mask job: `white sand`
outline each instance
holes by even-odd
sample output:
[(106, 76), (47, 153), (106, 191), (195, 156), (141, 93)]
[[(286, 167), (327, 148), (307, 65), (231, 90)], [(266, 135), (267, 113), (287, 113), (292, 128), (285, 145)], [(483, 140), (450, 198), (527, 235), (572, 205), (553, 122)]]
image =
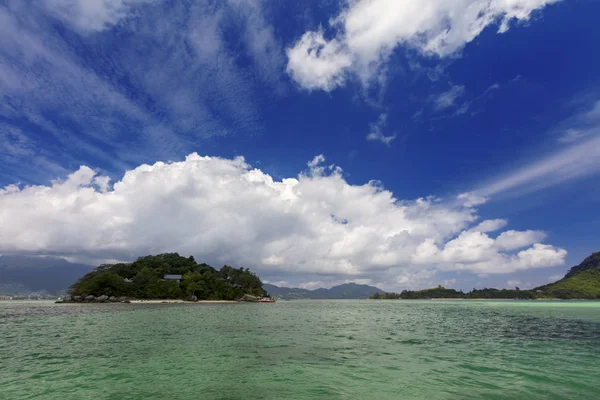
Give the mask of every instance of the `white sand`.
[(171, 300), (151, 299), (146, 300), (130, 300), (131, 303), (140, 304), (150, 304), (173, 303), (187, 303), (191, 304), (202, 303), (236, 303), (235, 301), (219, 300), (202, 300), (195, 302), (183, 300), (177, 300), (169, 299)]

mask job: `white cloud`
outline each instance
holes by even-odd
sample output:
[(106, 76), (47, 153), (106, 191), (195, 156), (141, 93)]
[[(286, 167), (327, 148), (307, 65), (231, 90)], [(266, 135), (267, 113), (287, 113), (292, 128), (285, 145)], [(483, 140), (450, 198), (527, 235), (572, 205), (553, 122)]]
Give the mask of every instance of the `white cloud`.
[(435, 109), (439, 111), (443, 110), (450, 107), (454, 106), (457, 99), (463, 95), (465, 91), (465, 87), (456, 85), (451, 87), (451, 89), (437, 96), (434, 101)]
[(458, 195), (456, 199), (463, 203), (466, 207), (472, 207), (484, 204), (489, 200), (487, 198), (477, 194), (478, 193), (471, 192), (467, 192)]
[(565, 274), (555, 274), (548, 277), (548, 282), (552, 283), (561, 279), (564, 278)]
[(306, 164), (310, 168), (314, 168), (325, 161), (325, 157), (321, 154), (316, 156)]
[(522, 282), (518, 280), (509, 280), (508, 279), (507, 284), (509, 288), (514, 288), (518, 286), (522, 285)]
[(600, 136), (600, 101), (596, 101), (588, 110), (568, 119), (562, 124), (568, 127), (558, 131), (559, 135), (558, 139), (558, 143), (569, 144), (582, 141), (582, 140), (591, 136)]
[[(564, 264), (564, 259), (567, 254), (565, 250), (539, 243), (530, 243), (532, 246), (515, 254), (506, 251), (528, 246), (523, 244), (533, 236), (525, 232), (518, 232), (509, 236), (523, 236), (520, 242), (503, 239), (498, 241), (502, 234), (498, 238), (494, 239), (483, 233), (471, 230), (465, 230), (455, 238), (447, 242), (443, 247), (439, 247), (433, 240), (427, 239), (417, 248), (412, 261), (418, 264), (429, 264), (438, 265), (441, 270), (450, 271), (468, 271), (483, 274), (503, 274), (523, 270), (556, 266)], [(537, 233), (537, 238), (543, 239), (544, 233)]]
[(99, 31), (117, 23), (128, 15), (131, 6), (142, 3), (148, 3), (156, 0), (42, 0), (43, 6), (56, 17), (70, 24), (81, 31)]
[(456, 285), (456, 281), (458, 281), (454, 278), (452, 279), (444, 280), (443, 282), (443, 286), (447, 288), (452, 288)]
[(510, 230), (501, 233), (496, 239), (496, 247), (506, 250), (515, 250), (529, 246), (540, 242), (546, 238), (546, 234), (544, 232), (531, 230), (521, 231)]
[(476, 226), (470, 230), (484, 233), (493, 232), (499, 230), (506, 226), (508, 222), (503, 219), (496, 219), (492, 220), (487, 220), (483, 221)]
[(383, 143), (388, 146), (397, 136), (396, 134), (388, 136), (385, 136), (383, 132), (387, 124), (387, 114), (383, 113), (380, 116), (377, 122), (370, 124), (370, 133), (366, 136), (367, 140), (374, 141), (379, 141)]
[(330, 22), (337, 35), (331, 39), (325, 39), (322, 30), (306, 33), (288, 52), (289, 60), (288, 71), (294, 80), (303, 87), (310, 89), (321, 89), (329, 91), (343, 84), (348, 73), (357, 73), (364, 83), (369, 81), (397, 46), (402, 45), (414, 48), (427, 55), (446, 56), (456, 52), (476, 37), (490, 24), (499, 24), (498, 32), (508, 31), (511, 20), (526, 21), (534, 11), (559, 0), (347, 0), (348, 6)]
[(559, 124), (560, 130), (551, 130), (551, 134), (560, 133), (558, 140), (562, 145), (546, 155), (537, 159), (481, 185), (470, 193), (475, 196), (487, 197), (502, 194), (525, 194), (551, 187), (572, 180), (600, 173), (600, 101), (596, 101), (587, 109), (567, 119)]
[(325, 40), (322, 31), (315, 32), (306, 32), (294, 47), (287, 50), (288, 60), (287, 71), (298, 84), (302, 87), (309, 90), (322, 89), (326, 91), (330, 91), (344, 82), (344, 70), (352, 65), (351, 57), (344, 50), (341, 44), (335, 40), (329, 41)]
[[(407, 287), (416, 281), (429, 282), (436, 270), (467, 271), (492, 274), (560, 265), (566, 254), (564, 250), (538, 243), (516, 254), (509, 251), (517, 246), (469, 229), (477, 220), (475, 208), (454, 201), (446, 202), (433, 198), (410, 201), (398, 200), (375, 181), (362, 185), (351, 185), (344, 180), (338, 166), (322, 167), (324, 156), (317, 156), (310, 164), (308, 173), (278, 181), (258, 169), (253, 169), (242, 158), (224, 159), (191, 154), (185, 161), (141, 166), (129, 171), (110, 187), (108, 180), (84, 165), (65, 179), (46, 186), (6, 187), (0, 191), (0, 252), (60, 255), (73, 258), (128, 260), (141, 255), (171, 251), (195, 255), (199, 260), (245, 266), (279, 279), (290, 275), (327, 276), (329, 280), (385, 278)], [(531, 236), (524, 232), (519, 244), (533, 241)]]
[[(0, 97), (0, 116), (7, 125), (22, 126), (24, 120), (32, 128), (22, 132), (28, 142), (11, 141), (4, 149), (11, 159), (0, 173), (25, 181), (35, 181), (66, 173), (48, 165), (78, 165), (89, 159), (97, 160), (97, 166), (109, 171), (123, 171), (149, 159), (171, 159), (189, 153), (210, 137), (228, 135), (253, 135), (263, 127), (258, 110), (261, 101), (270, 101), (281, 93), (285, 56), (272, 28), (263, 14), (263, 2), (254, 0), (174, 2), (167, 7), (162, 1), (43, 0), (39, 1), (11, 1), (0, 7), (0, 60)], [(22, 155), (25, 144), (41, 156), (33, 163)], [(225, 38), (226, 30), (240, 30), (239, 42)], [(94, 61), (81, 56), (91, 45), (95, 50)], [(62, 28), (48, 16), (48, 12), (67, 23)], [(119, 24), (119, 40), (115, 40), (110, 25)], [(266, 87), (270, 89), (257, 100), (255, 90)], [(249, 63), (239, 63), (240, 57), (248, 58)], [(50, 137), (41, 145), (39, 137)]]
[(485, 197), (495, 195), (502, 192), (517, 191), (524, 193), (542, 189), (573, 179), (600, 172), (600, 137), (596, 137), (582, 143), (558, 150), (554, 153), (531, 164), (527, 165), (476, 189), (474, 193)]
[(560, 143), (564, 143), (566, 144), (576, 142), (587, 136), (589, 132), (588, 132), (584, 130), (574, 129), (567, 129), (567, 130), (563, 132), (561, 136), (557, 139)]
[(234, 12), (242, 15), (242, 24), (245, 30), (243, 37), (249, 53), (258, 69), (262, 81), (268, 84), (276, 90), (283, 92), (283, 87), (282, 79), (285, 63), (285, 57), (283, 53), (281, 45), (276, 37), (273, 26), (269, 24), (264, 15), (264, 8), (265, 2), (261, 0), (227, 0)]

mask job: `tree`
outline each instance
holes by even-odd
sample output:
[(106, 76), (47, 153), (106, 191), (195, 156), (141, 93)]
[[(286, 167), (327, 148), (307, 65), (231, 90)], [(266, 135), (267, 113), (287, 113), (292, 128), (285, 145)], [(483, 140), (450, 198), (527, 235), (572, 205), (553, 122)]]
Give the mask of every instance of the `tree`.
[[(242, 268), (237, 269), (226, 265), (219, 271), (207, 264), (197, 264), (193, 257), (182, 257), (176, 253), (169, 253), (155, 256), (144, 256), (131, 263), (103, 264), (83, 277), (70, 288), (70, 294), (74, 296), (101, 295), (125, 296), (140, 298), (188, 298), (193, 295), (203, 299), (224, 299), (233, 300), (241, 297), (245, 294), (250, 294), (256, 296), (264, 296), (265, 292), (260, 279), (248, 269)], [(182, 275), (182, 282), (163, 280), (165, 274)]]

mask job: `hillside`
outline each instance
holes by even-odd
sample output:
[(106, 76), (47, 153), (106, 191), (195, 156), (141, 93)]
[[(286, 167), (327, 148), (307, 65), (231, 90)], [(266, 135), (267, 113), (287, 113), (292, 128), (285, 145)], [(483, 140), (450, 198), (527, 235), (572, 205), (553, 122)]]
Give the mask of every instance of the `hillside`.
[(375, 294), (370, 298), (383, 300), (392, 299), (425, 299), (448, 298), (473, 299), (546, 299), (556, 298), (561, 299), (586, 299), (591, 300), (600, 299), (600, 251), (589, 256), (578, 265), (571, 268), (564, 278), (556, 282), (528, 290), (496, 289), (492, 288), (476, 289), (466, 293), (452, 289), (447, 289), (441, 286), (434, 288), (415, 291), (406, 290), (400, 293), (391, 293)]
[(364, 299), (368, 298), (376, 293), (384, 293), (384, 291), (376, 287), (367, 285), (352, 283), (348, 283), (332, 287), (329, 289), (322, 288), (310, 291), (306, 289), (281, 287), (265, 284), (262, 286), (268, 293), (275, 297), (283, 299)]
[(541, 291), (546, 296), (555, 298), (572, 299), (600, 299), (600, 251), (589, 256), (578, 265), (571, 268), (564, 278), (556, 282), (536, 288), (535, 291)]
[(248, 270), (243, 268), (236, 269), (229, 266), (223, 266), (219, 271), (207, 264), (197, 264), (193, 257), (185, 258), (176, 253), (142, 257), (131, 263), (122, 263), (110, 265), (102, 265), (84, 276), (71, 286), (69, 294), (75, 297), (95, 296), (124, 297), (142, 299), (194, 299), (235, 300), (247, 294), (257, 296), (264, 296), (264, 291), (260, 279)]
[(61, 258), (45, 257), (17, 256), (4, 255), (0, 257), (0, 295), (8, 295), (30, 293), (30, 292), (56, 294), (64, 291), (76, 280), (80, 277), (93, 269), (91, 266), (69, 262)]
[(414, 291), (405, 290), (400, 293), (392, 293), (376, 294), (370, 297), (376, 300), (390, 300), (399, 299), (408, 300), (431, 299), (520, 299), (532, 299), (536, 298), (536, 293), (531, 290), (521, 290), (486, 288), (482, 289), (475, 289), (466, 293), (450, 288), (445, 288), (441, 285), (436, 288), (432, 288)]

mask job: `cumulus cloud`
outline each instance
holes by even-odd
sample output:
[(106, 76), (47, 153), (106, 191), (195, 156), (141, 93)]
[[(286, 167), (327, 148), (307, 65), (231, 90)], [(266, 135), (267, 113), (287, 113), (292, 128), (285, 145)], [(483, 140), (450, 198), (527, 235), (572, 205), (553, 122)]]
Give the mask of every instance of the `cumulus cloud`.
[(466, 207), (472, 207), (476, 206), (481, 205), (487, 202), (488, 199), (485, 197), (473, 192), (468, 192), (457, 195), (457, 200), (463, 203)]
[[(503, 274), (523, 270), (556, 266), (564, 264), (564, 259), (567, 253), (564, 249), (559, 249), (549, 245), (537, 243), (530, 247), (515, 254), (506, 252), (507, 246), (502, 241), (498, 242), (499, 237), (495, 239), (484, 233), (469, 230), (461, 232), (458, 237), (447, 242), (443, 247), (435, 244), (433, 240), (428, 239), (418, 247), (416, 252), (412, 259), (415, 263), (427, 265), (433, 264), (439, 266), (441, 270), (450, 271), (467, 271), (482, 274)], [(538, 237), (544, 237), (544, 233), (537, 233)], [(511, 250), (518, 246), (509, 244)]]
[(336, 17), (331, 19), (330, 24), (336, 34), (330, 39), (325, 38), (322, 30), (306, 32), (288, 51), (288, 71), (294, 80), (302, 87), (329, 91), (343, 84), (348, 73), (357, 73), (364, 82), (369, 81), (397, 46), (402, 45), (414, 48), (426, 55), (447, 56), (457, 51), (480, 34), (489, 25), (498, 23), (500, 33), (508, 30), (512, 20), (522, 21), (528, 19), (533, 12), (559, 0), (357, 0), (348, 2), (348, 6)]
[(484, 233), (493, 232), (501, 229), (506, 226), (508, 222), (503, 219), (495, 219), (493, 220), (487, 220), (483, 221), (473, 228), (471, 230)]
[(343, 73), (346, 68), (350, 67), (352, 63), (351, 56), (346, 53), (341, 43), (337, 41), (327, 41), (323, 36), (323, 31), (306, 32), (294, 47), (287, 50), (288, 60), (287, 71), (292, 77), (301, 87), (309, 90), (320, 89), (329, 91), (340, 85), (344, 82), (344, 77)]
[(510, 230), (502, 233), (496, 238), (496, 246), (505, 250), (514, 250), (526, 247), (539, 242), (545, 239), (547, 235), (543, 232), (530, 230), (524, 231), (518, 231)]
[[(468, 229), (477, 221), (477, 210), (460, 202), (429, 198), (407, 201), (397, 199), (376, 181), (361, 185), (352, 185), (346, 182), (339, 167), (323, 167), (324, 157), (318, 156), (310, 162), (308, 172), (278, 181), (262, 171), (251, 167), (242, 157), (227, 159), (200, 156), (194, 153), (183, 161), (140, 166), (128, 172), (111, 186), (109, 180), (85, 165), (64, 179), (54, 181), (47, 185), (19, 187), (13, 184), (0, 190), (0, 252), (59, 255), (74, 258), (129, 260), (140, 255), (173, 251), (193, 255), (202, 260), (250, 267), (269, 276), (327, 276), (333, 279), (370, 279), (384, 276), (400, 284), (429, 279), (436, 270), (463, 271), (492, 274), (561, 264), (566, 254), (564, 250), (536, 242), (545, 236), (539, 233), (508, 231), (494, 239), (485, 233)], [(510, 250), (528, 246), (533, 245), (515, 254)], [(479, 226), (495, 225), (486, 221)]]

